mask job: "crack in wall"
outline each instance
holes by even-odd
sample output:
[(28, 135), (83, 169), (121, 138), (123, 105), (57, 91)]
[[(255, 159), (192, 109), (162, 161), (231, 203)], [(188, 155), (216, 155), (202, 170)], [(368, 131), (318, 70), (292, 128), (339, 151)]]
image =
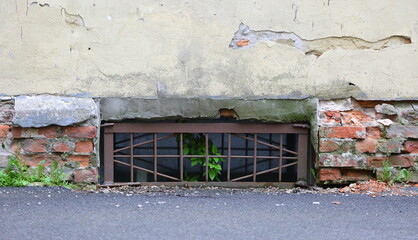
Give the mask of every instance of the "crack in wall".
[(380, 50), (392, 46), (407, 44), (411, 44), (411, 37), (395, 35), (374, 42), (368, 41), (360, 38), (348, 36), (338, 37), (330, 37), (308, 40), (304, 39), (292, 32), (259, 31), (251, 30), (246, 24), (240, 23), (238, 30), (234, 35), (229, 46), (231, 49), (243, 49), (255, 47), (258, 42), (273, 42), (294, 47), (305, 53), (307, 55), (314, 55), (318, 57), (322, 55), (324, 52), (338, 48), (350, 50), (358, 50), (365, 49)]

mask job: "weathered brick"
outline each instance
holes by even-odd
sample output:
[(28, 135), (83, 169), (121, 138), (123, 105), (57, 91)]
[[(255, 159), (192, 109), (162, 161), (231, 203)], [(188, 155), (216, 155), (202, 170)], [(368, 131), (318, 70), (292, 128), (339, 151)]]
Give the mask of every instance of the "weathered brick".
[(383, 163), (386, 159), (386, 157), (382, 156), (371, 156), (367, 158), (367, 166), (369, 167), (376, 168), (383, 167)]
[(375, 153), (377, 148), (377, 140), (372, 138), (367, 138), (363, 140), (358, 140), (355, 145), (355, 147), (358, 152), (365, 153)]
[(25, 153), (41, 153), (46, 152), (46, 144), (47, 144), (46, 140), (42, 139), (27, 139), (23, 141), (23, 149)]
[(387, 137), (390, 138), (411, 138), (418, 139), (418, 126), (410, 125), (404, 125), (396, 124), (392, 124), (391, 126), (387, 128)]
[(320, 141), (319, 152), (325, 153), (327, 152), (331, 152), (335, 151), (339, 149), (339, 145), (336, 141), (329, 139), (321, 139)]
[(0, 138), (4, 138), (7, 137), (7, 136), (9, 132), (11, 127), (7, 125), (0, 125)]
[(319, 170), (319, 180), (322, 181), (331, 181), (340, 180), (341, 178), (341, 170), (337, 168), (323, 168)]
[(54, 155), (44, 154), (42, 155), (23, 155), (22, 157), (25, 162), (30, 166), (32, 167), (36, 167), (41, 163), (39, 162), (44, 161), (43, 166), (48, 166), (52, 165), (55, 161), (58, 161), (60, 167), (61, 166), (63, 165), (62, 159), (60, 156)]
[(327, 112), (323, 112), (324, 117), (325, 118), (321, 120), (326, 123), (341, 123), (341, 115), (340, 111), (325, 111)]
[(406, 141), (404, 144), (404, 149), (406, 152), (413, 153), (418, 153), (418, 140), (412, 140), (410, 141)]
[(75, 151), (78, 153), (91, 153), (93, 150), (93, 143), (89, 141), (80, 141), (82, 142), (77, 142), (75, 145)]
[(353, 111), (343, 112), (341, 113), (342, 117), (344, 123), (350, 125), (359, 125), (362, 123), (369, 123), (374, 121), (372, 117), (368, 115), (361, 111), (355, 110)]
[(41, 135), (42, 135), (47, 138), (56, 138), (58, 135), (59, 128), (56, 126), (49, 126), (47, 127), (43, 127), (38, 129), (38, 133)]
[(411, 167), (414, 165), (414, 161), (417, 160), (416, 157), (408, 155), (393, 155), (389, 156), (389, 164), (394, 167)]
[(80, 167), (88, 167), (90, 162), (90, 156), (82, 155), (71, 155), (67, 157), (67, 160), (70, 161), (78, 162), (80, 165)]
[(320, 127), (319, 132), (319, 137), (322, 138), (345, 138), (364, 139), (366, 136), (366, 129), (363, 127), (357, 127), (345, 126), (343, 127)]
[(14, 127), (11, 129), (13, 138), (21, 138), (22, 136), (22, 128), (18, 127)]
[(39, 134), (38, 130), (40, 129), (36, 128), (27, 128), (13, 127), (12, 132), (13, 137), (16, 138), (41, 138), (46, 136), (44, 136)]
[(98, 177), (97, 169), (78, 169), (74, 171), (74, 181), (78, 183), (96, 183), (97, 181), (97, 175)]
[(76, 138), (88, 138), (90, 139), (96, 137), (97, 130), (96, 127), (92, 126), (83, 127), (77, 126), (79, 127), (64, 127), (63, 130), (64, 130), (63, 135), (66, 136)]
[(54, 152), (58, 152), (62, 153), (71, 151), (72, 150), (70, 146), (67, 144), (63, 142), (55, 142), (53, 145), (53, 150)]
[(249, 42), (249, 40), (241, 40), (237, 41), (237, 46), (248, 46)]
[(368, 138), (372, 138), (376, 139), (381, 138), (381, 131), (379, 127), (367, 127), (366, 130), (366, 137)]
[(403, 140), (394, 139), (391, 139), (387, 140), (379, 140), (378, 143), (378, 150), (379, 152), (388, 153), (400, 153), (403, 147)]
[(358, 105), (355, 106), (366, 108), (373, 108), (377, 105), (383, 103), (380, 101), (356, 101), (354, 102)]
[(361, 181), (368, 180), (372, 178), (372, 171), (368, 170), (356, 169), (343, 169), (342, 171), (342, 175), (341, 179), (349, 181)]
[(319, 165), (322, 167), (362, 167), (366, 166), (366, 157), (362, 155), (355, 154), (349, 153), (344, 153), (339, 155), (335, 154), (327, 153), (323, 153), (319, 154)]

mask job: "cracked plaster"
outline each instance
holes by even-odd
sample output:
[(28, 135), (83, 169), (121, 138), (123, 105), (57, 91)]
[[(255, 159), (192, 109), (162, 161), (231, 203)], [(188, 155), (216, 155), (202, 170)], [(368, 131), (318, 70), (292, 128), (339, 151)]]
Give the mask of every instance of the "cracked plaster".
[[(161, 96), (181, 98), (282, 99), (303, 99), (311, 96), (326, 99), (353, 97), (360, 99), (418, 99), (418, 74), (416, 70), (418, 63), (418, 46), (416, 42), (418, 34), (418, 3), (414, 0), (405, 0), (401, 4), (391, 1), (366, 1), (354, 0), (348, 5), (341, 1), (276, 1), (270, 0), (247, 2), (237, 1), (191, 1), (179, 0), (158, 2), (150, 0), (140, 2), (123, 0), (119, 1), (63, 0), (30, 2), (6, 0), (0, 2), (2, 28), (0, 32), (3, 37), (0, 41), (0, 80), (2, 84), (0, 95), (46, 94), (77, 96), (155, 98)], [(319, 58), (313, 55), (306, 55), (295, 47), (282, 44), (257, 43), (257, 47), (235, 51), (228, 46), (240, 21), (258, 31), (294, 33), (304, 39), (315, 39), (342, 40), (343, 43), (331, 43), (331, 49), (322, 50)], [(360, 51), (348, 46), (344, 41), (354, 41), (353, 45), (379, 41), (398, 35), (398, 43), (410, 39), (411, 44), (391, 45), (375, 52), (373, 44)]]

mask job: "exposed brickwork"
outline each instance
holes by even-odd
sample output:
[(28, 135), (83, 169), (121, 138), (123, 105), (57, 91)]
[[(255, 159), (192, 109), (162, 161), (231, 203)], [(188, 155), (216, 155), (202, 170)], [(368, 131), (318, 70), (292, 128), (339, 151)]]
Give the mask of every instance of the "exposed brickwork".
[[(321, 181), (329, 181), (337, 183), (365, 180), (375, 177), (374, 173), (383, 168), (383, 162), (387, 160), (389, 165), (398, 168), (407, 168), (418, 173), (418, 111), (409, 104), (393, 102), (371, 101), (358, 101), (351, 99), (352, 100), (340, 101), (345, 103), (340, 105), (334, 104), (331, 111), (324, 109), (319, 109), (319, 133), (318, 160), (317, 165), (320, 169), (320, 173), (324, 170)], [(334, 172), (339, 172), (335, 169), (340, 169), (340, 174), (333, 174), (332, 177), (325, 177), (330, 168)], [(319, 105), (329, 107), (326, 100), (325, 103)]]
[(98, 174), (97, 169), (93, 169), (78, 169), (74, 171), (74, 180), (75, 182), (84, 183), (96, 183)]
[(319, 150), (321, 153), (325, 153), (335, 151), (338, 149), (339, 149), (340, 145), (335, 141), (331, 139), (321, 139), (320, 142)]
[(25, 139), (23, 142), (22, 146), (23, 146), (24, 153), (29, 153), (27, 154), (34, 153), (44, 153), (47, 151), (47, 147), (46, 144), (47, 144), (46, 140), (42, 139)]
[(91, 153), (93, 150), (93, 143), (89, 141), (80, 141), (82, 142), (77, 142), (75, 145), (75, 152), (80, 153)]
[[(13, 101), (0, 101), (0, 141), (6, 146), (5, 153), (12, 152), (19, 155), (24, 160), (28, 166), (35, 168), (41, 163), (48, 169), (54, 162), (58, 162), (58, 166), (64, 168), (69, 180), (79, 183), (96, 183), (98, 171), (93, 164), (97, 162), (94, 150), (94, 143), (97, 139), (97, 128), (94, 126), (74, 126), (62, 127), (53, 125), (45, 127), (35, 128), (31, 127), (27, 128), (23, 128), (18, 126), (13, 126)], [(3, 154), (0, 163), (0, 167), (6, 167), (8, 160), (8, 155)]]
[(70, 155), (72, 156), (68, 156), (67, 160), (69, 161), (78, 162), (80, 166), (84, 168), (89, 166), (90, 160), (90, 156), (80, 155)]
[(362, 127), (357, 127), (346, 126), (342, 127), (321, 127), (319, 130), (319, 134), (320, 138), (349, 138), (360, 139), (364, 139), (366, 135), (366, 128)]
[(84, 138), (91, 139), (96, 137), (97, 129), (96, 127), (92, 126), (89, 126), (85, 127), (64, 127), (63, 130), (63, 136), (66, 136), (74, 138)]
[(365, 153), (375, 153), (377, 149), (377, 140), (372, 138), (367, 138), (363, 140), (361, 140), (356, 142), (355, 147), (358, 152)]
[(56, 126), (48, 126), (50, 127), (46, 127), (38, 129), (38, 133), (43, 136), (47, 138), (54, 138), (59, 137), (59, 128)]
[(386, 157), (380, 156), (369, 156), (367, 159), (367, 166), (371, 168), (378, 168), (383, 167), (383, 163), (386, 159)]
[(367, 127), (366, 130), (366, 136), (367, 138), (371, 138), (378, 139), (382, 137), (382, 135), (381, 131), (379, 127)]
[(409, 141), (406, 141), (404, 144), (404, 148), (405, 152), (414, 153), (418, 153), (418, 140), (413, 140)]
[(343, 169), (341, 179), (345, 181), (358, 181), (369, 180), (371, 177), (372, 179), (372, 171), (368, 170), (356, 169)]
[(10, 126), (6, 125), (0, 125), (0, 138), (3, 138), (7, 137), (8, 134), (10, 130)]
[(337, 168), (322, 168), (324, 169), (320, 169), (319, 174), (319, 180), (322, 181), (333, 181), (340, 180), (341, 178), (341, 170)]
[(53, 151), (56, 152), (63, 153), (71, 151), (71, 147), (67, 144), (63, 142), (57, 142), (53, 144)]

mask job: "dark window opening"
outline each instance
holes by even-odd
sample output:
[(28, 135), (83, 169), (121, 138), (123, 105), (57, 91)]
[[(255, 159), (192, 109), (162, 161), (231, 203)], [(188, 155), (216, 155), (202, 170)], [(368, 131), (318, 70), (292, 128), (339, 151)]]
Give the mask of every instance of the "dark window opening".
[(306, 178), (307, 166), (307, 129), (294, 126), (290, 124), (228, 123), (115, 123), (104, 127), (104, 177), (105, 183), (127, 182), (295, 182), (301, 178)]

